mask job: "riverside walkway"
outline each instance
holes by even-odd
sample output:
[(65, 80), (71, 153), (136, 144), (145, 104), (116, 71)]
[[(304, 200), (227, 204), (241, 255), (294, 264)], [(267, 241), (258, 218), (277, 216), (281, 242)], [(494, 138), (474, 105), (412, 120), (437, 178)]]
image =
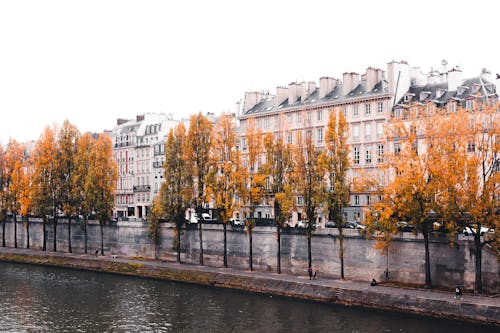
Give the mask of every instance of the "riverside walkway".
[(190, 264), (110, 256), (100, 256), (71, 253), (41, 251), (17, 248), (0, 248), (0, 261), (4, 261), (64, 267), (162, 279), (229, 288), (336, 304), (390, 310), (427, 316), (438, 317), (500, 326), (500, 296), (493, 296), (464, 294), (463, 299), (454, 299), (454, 292), (449, 292), (379, 285), (370, 287), (370, 281), (352, 281), (319, 277), (311, 281), (307, 275), (301, 276), (259, 271), (247, 271), (234, 269), (194, 265)]

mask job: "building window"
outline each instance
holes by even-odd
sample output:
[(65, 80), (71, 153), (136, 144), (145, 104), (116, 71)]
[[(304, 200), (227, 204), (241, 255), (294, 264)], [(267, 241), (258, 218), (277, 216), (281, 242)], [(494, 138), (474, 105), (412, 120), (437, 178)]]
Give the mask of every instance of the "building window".
[(318, 128), (317, 131), (317, 143), (322, 143), (323, 141), (323, 128)]
[(377, 105), (377, 111), (378, 113), (382, 113), (383, 111), (383, 103), (381, 102), (380, 101)]
[(394, 145), (394, 153), (395, 155), (399, 155), (401, 151), (401, 147), (399, 142), (395, 142)]
[(377, 151), (377, 162), (379, 163), (383, 163), (384, 147), (384, 145), (382, 144), (378, 144)]
[(474, 153), (476, 149), (475, 148), (475, 143), (473, 143), (469, 142), (467, 145), (467, 152), (472, 153), (473, 151)]
[(359, 164), (360, 160), (360, 152), (359, 147), (355, 146), (357, 147), (354, 147), (354, 164)]
[(288, 132), (287, 135), (287, 143), (289, 144), (293, 144), (293, 137), (291, 132)]
[(359, 125), (354, 125), (352, 126), (353, 132), (353, 140), (355, 141), (359, 140), (359, 137), (360, 133), (359, 135), (360, 130)]
[(247, 149), (247, 140), (244, 136), (242, 139), (242, 147), (243, 151), (246, 151)]
[(367, 148), (366, 146), (365, 155), (365, 163), (367, 164), (371, 164), (372, 160), (371, 155), (371, 148), (369, 145)]
[(292, 114), (287, 114), (287, 121), (290, 125), (292, 122)]
[(380, 122), (376, 123), (377, 138), (379, 138), (383, 137), (384, 133), (384, 124), (381, 122)]
[(360, 199), (359, 195), (354, 195), (354, 205), (359, 206), (360, 204)]
[(367, 123), (366, 125), (365, 123), (365, 138), (369, 139), (370, 137), (371, 139), (372, 132), (371, 134), (372, 125), (371, 123)]
[(322, 110), (318, 110), (317, 113), (317, 121), (322, 121), (323, 112)]
[(369, 104), (365, 104), (365, 115), (367, 115), (371, 114), (371, 105)]
[(342, 110), (344, 117), (347, 117), (347, 108), (345, 107), (343, 107)]
[(301, 118), (301, 112), (297, 112), (296, 115), (296, 121), (297, 123), (301, 123), (302, 119), (301, 121), (302, 116)]
[(303, 198), (302, 196), (298, 196), (297, 199), (297, 205), (303, 205)]
[(354, 105), (353, 108), (353, 116), (358, 116), (359, 114), (359, 112), (358, 105)]
[(306, 112), (306, 120), (310, 125), (311, 119), (311, 112)]

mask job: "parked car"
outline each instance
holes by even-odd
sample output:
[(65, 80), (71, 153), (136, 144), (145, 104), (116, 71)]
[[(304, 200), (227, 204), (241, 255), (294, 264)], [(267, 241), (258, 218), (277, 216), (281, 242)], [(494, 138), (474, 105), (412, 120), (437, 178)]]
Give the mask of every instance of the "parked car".
[(307, 228), (307, 222), (302, 220), (301, 220), (297, 222), (296, 227), (299, 228)]
[(412, 225), (405, 221), (398, 221), (396, 224), (397, 227), (399, 231), (406, 232), (413, 231), (414, 229), (413, 225)]
[(242, 220), (238, 218), (230, 218), (230, 223), (234, 226), (244, 226), (245, 224), (246, 223)]
[(336, 223), (333, 221), (327, 221), (325, 225), (326, 228), (334, 228), (336, 227)]
[[(213, 221), (209, 214), (207, 213), (202, 213), (202, 217), (204, 221), (205, 222), (209, 221), (207, 222)], [(189, 222), (190, 223), (198, 223), (198, 219), (197, 214), (192, 214), (190, 219)]]
[(355, 221), (351, 222), (347, 222), (346, 225), (347, 228), (362, 230), (362, 229), (366, 229), (366, 226), (360, 224)]
[[(473, 235), (476, 231), (478, 229), (467, 227), (465, 227), (462, 232), (465, 236)], [(493, 230), (483, 226), (481, 226), (480, 231), (480, 236), (482, 236), (487, 233), (489, 232), (493, 232)]]

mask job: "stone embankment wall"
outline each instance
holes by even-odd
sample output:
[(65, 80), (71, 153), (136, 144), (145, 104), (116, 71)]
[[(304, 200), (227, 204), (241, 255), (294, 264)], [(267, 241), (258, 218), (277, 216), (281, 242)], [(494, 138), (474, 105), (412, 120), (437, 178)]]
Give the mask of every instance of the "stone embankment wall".
[[(369, 281), (373, 278), (383, 282), (388, 269), (390, 281), (417, 284), (424, 284), (424, 246), (422, 238), (410, 233), (401, 233), (393, 243), (387, 256), (374, 248), (375, 241), (364, 239), (357, 230), (345, 230), (344, 249), (345, 278), (352, 280), (362, 280)], [(104, 226), (104, 245), (106, 253), (126, 257), (158, 258), (168, 260), (175, 260), (174, 240), (175, 236), (172, 224), (167, 223), (160, 226), (160, 243), (156, 246), (152, 243), (147, 224), (138, 222), (120, 222)], [(459, 236), (456, 247), (449, 247), (449, 241), (443, 238), (432, 238), (430, 247), (431, 259), (431, 273), (433, 285), (451, 288), (458, 284), (464, 284), (467, 289), (473, 289), (475, 273), (475, 252), (472, 240), (466, 237)], [(313, 264), (321, 276), (338, 277), (340, 272), (339, 243), (336, 229), (320, 229), (315, 232), (312, 239), (312, 252)], [(307, 239), (304, 231), (297, 230), (282, 233), (281, 242), (282, 271), (299, 275), (307, 275)], [(276, 267), (276, 256), (277, 250), (276, 227), (256, 227), (253, 233), (253, 254), (254, 270), (274, 271)], [(228, 226), (228, 265), (233, 268), (248, 269), (249, 237), (243, 228), (235, 228)], [(203, 225), (203, 244), (205, 265), (219, 267), (223, 266), (223, 231), (221, 225)], [(484, 247), (482, 260), (483, 284), (485, 291), (492, 293), (500, 293), (499, 261), (488, 247)], [(198, 264), (199, 256), (199, 242), (197, 225), (190, 225), (181, 231), (181, 261)], [(79, 222), (72, 222), (72, 252), (82, 253), (84, 249), (84, 234)], [(93, 252), (100, 247), (100, 226), (95, 222), (88, 222), (88, 236), (89, 252)], [(40, 249), (42, 245), (42, 230), (41, 221), (35, 220), (30, 223), (30, 246), (35, 249)], [(66, 252), (68, 248), (68, 228), (67, 221), (59, 221), (57, 232), (57, 251)], [(6, 225), (5, 235), (7, 246), (14, 246), (14, 224), (10, 220)], [(26, 247), (26, 230), (23, 223), (18, 222), (18, 247)], [(47, 250), (53, 250), (53, 225), (47, 225)]]

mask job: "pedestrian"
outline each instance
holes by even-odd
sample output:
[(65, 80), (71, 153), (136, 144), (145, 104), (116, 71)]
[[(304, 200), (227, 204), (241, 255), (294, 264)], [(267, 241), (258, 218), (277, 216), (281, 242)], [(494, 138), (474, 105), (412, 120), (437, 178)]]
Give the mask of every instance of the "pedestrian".
[(308, 268), (309, 279), (311, 280), (313, 275), (312, 267), (310, 265)]
[(315, 266), (313, 268), (313, 280), (316, 280), (316, 277), (318, 272)]
[(372, 280), (370, 284), (370, 286), (376, 286), (377, 284), (376, 280), (373, 278), (372, 279)]
[(98, 257), (99, 250), (97, 248), (95, 251), (95, 256)]
[(462, 289), (460, 285), (458, 285), (455, 289), (455, 297), (454, 297), (455, 299), (459, 298), (461, 299), (463, 298), (462, 293)]

